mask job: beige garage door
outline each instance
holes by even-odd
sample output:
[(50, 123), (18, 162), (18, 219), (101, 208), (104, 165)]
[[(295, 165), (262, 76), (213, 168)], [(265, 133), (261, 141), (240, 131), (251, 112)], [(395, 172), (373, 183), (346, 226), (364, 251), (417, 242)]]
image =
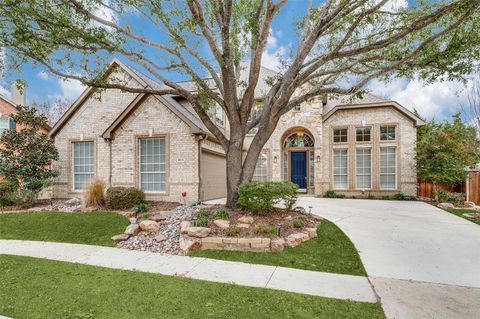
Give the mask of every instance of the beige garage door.
[(214, 199), (226, 197), (227, 192), (226, 187), (226, 161), (225, 156), (219, 155), (203, 150), (201, 157), (201, 163), (200, 172), (202, 187), (201, 193), (204, 200)]

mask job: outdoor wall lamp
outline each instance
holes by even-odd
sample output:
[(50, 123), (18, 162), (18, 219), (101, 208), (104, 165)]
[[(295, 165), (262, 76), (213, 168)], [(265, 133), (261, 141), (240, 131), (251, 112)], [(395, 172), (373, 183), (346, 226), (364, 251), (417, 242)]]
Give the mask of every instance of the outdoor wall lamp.
[(278, 159), (279, 158), (275, 155), (273, 159), (273, 163), (275, 163), (276, 164)]
[(320, 161), (320, 155), (317, 155), (316, 158), (316, 162), (319, 163)]

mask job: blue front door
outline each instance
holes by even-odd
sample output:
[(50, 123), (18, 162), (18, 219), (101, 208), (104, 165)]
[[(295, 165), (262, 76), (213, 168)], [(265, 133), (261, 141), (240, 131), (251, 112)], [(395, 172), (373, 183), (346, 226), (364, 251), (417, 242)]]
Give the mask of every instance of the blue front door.
[(301, 152), (291, 152), (291, 181), (299, 186), (300, 189), (306, 189), (307, 164), (307, 156), (305, 151)]

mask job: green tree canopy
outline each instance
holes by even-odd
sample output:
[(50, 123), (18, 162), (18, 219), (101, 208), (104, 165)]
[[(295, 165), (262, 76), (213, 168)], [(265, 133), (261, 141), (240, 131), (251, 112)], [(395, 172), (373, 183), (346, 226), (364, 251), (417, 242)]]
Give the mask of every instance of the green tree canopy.
[(417, 150), (417, 171), (419, 178), (435, 184), (444, 184), (452, 186), (464, 182), (468, 175), (466, 168), (471, 168), (480, 162), (480, 142), (477, 138), (475, 128), (465, 124), (460, 117), (460, 114), (455, 114), (452, 122), (445, 121), (439, 124), (432, 121), (418, 129)]
[(58, 153), (53, 140), (49, 139), (46, 133), (47, 123), (47, 118), (43, 115), (39, 115), (34, 107), (30, 109), (24, 106), (18, 106), (16, 115), (11, 116), (17, 125), (17, 129), (11, 129), (4, 131), (0, 138), (0, 167), (0, 175), (9, 180), (18, 182), (22, 189), (35, 193), (40, 192), (53, 178), (58, 176), (57, 172), (51, 169), (52, 160), (58, 160)]

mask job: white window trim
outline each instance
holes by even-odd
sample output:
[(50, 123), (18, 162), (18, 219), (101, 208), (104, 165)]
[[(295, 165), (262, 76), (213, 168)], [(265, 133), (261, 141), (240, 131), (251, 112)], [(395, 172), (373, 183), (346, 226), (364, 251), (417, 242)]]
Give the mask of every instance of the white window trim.
[[(167, 151), (168, 142), (166, 136), (153, 136), (151, 137), (147, 136), (139, 137), (137, 144), (138, 144), (137, 148), (138, 156), (137, 160), (138, 170), (137, 169), (138, 175), (138, 188), (146, 194), (167, 194), (167, 186), (168, 188), (167, 181), (168, 177), (167, 170), (168, 170), (167, 157), (168, 156)], [(165, 171), (159, 171), (158, 173), (163, 173), (165, 177), (164, 184), (164, 191), (147, 191), (142, 189), (142, 173), (156, 173), (158, 172), (141, 172), (141, 141), (147, 139), (163, 139), (165, 144), (165, 161), (164, 159)]]
[[(373, 188), (373, 155), (372, 148), (368, 147), (358, 147), (360, 148), (356, 148), (355, 157), (355, 189), (358, 190), (372, 190)], [(357, 161), (358, 151), (359, 149), (364, 150), (370, 150), (370, 187), (368, 188), (362, 188), (358, 187), (358, 168)], [(365, 173), (364, 175), (360, 175), (362, 176), (366, 176)]]
[[(72, 141), (71, 144), (71, 170), (72, 178), (71, 176), (72, 187), (72, 191), (77, 192), (85, 192), (88, 186), (84, 188), (76, 188), (75, 177), (75, 175), (88, 175), (93, 174), (92, 181), (96, 178), (96, 160), (95, 141), (91, 140), (78, 140), (76, 141)], [(92, 173), (75, 173), (75, 144), (79, 144), (77, 143), (92, 143), (93, 165), (93, 169)]]
[[(398, 184), (397, 186), (398, 180), (397, 175), (398, 171), (397, 166), (398, 146), (382, 146), (381, 148), (380, 146), (379, 157), (380, 157), (379, 162), (379, 186), (380, 190), (397, 190), (398, 188)], [(386, 175), (390, 176), (393, 174), (382, 174), (381, 171), (381, 158), (382, 148), (391, 148), (395, 149), (394, 163), (393, 168), (394, 166), (395, 171), (393, 175), (395, 180), (394, 185), (393, 187), (382, 187), (381, 181), (381, 177), (382, 175)]]
[[(348, 148), (334, 148), (332, 152), (332, 189), (335, 190), (348, 190), (349, 188), (350, 177), (349, 176), (349, 153)], [(339, 188), (335, 186), (335, 175), (336, 177), (335, 170), (335, 151), (338, 150), (345, 150), (347, 159), (346, 164), (346, 178), (347, 176), (346, 183), (346, 187), (344, 188)]]

